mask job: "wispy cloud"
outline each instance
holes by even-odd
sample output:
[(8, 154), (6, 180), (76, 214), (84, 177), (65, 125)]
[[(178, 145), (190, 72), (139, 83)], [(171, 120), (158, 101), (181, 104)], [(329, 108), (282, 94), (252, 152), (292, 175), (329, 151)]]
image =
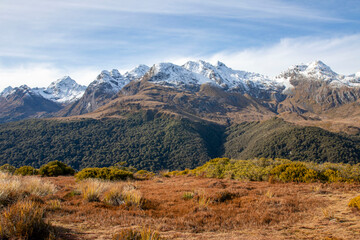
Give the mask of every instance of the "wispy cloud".
[(312, 37), (290, 38), (286, 38), (273, 45), (259, 48), (251, 48), (235, 52), (221, 52), (205, 58), (211, 62), (222, 61), (235, 69), (240, 69), (249, 71), (258, 72), (272, 76), (274, 76), (285, 70), (291, 65), (310, 62), (316, 60), (322, 60), (335, 71), (342, 74), (351, 74), (360, 71), (360, 34), (331, 38), (316, 38)]

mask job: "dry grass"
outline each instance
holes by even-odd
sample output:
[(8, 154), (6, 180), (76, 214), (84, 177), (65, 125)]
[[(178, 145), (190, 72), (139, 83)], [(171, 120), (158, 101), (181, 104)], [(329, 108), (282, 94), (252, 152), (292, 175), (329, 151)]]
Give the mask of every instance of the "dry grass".
[(117, 233), (113, 235), (113, 240), (165, 240), (165, 239), (160, 237), (160, 234), (155, 231), (154, 231), (150, 229), (144, 228), (140, 230), (132, 229), (124, 229)]
[(38, 177), (24, 177), (14, 176), (10, 174), (6, 173), (0, 172), (0, 207), (5, 206), (30, 195), (41, 197), (51, 194), (54, 194), (56, 191), (56, 186), (53, 184)]
[[(107, 182), (98, 185), (101, 189), (98, 202), (92, 202), (84, 201), (83, 195), (71, 194), (77, 191), (81, 182), (76, 185), (73, 177), (66, 177), (50, 178), (60, 189), (52, 199), (61, 199), (61, 209), (48, 212), (47, 217), (57, 226), (72, 229), (67, 238), (88, 239), (112, 239), (113, 234), (125, 229), (140, 229), (144, 226), (157, 230), (161, 236), (170, 239), (327, 239), (360, 239), (360, 215), (348, 208), (348, 201), (356, 196), (360, 190), (360, 185), (343, 183), (325, 184), (313, 183), (309, 184), (254, 182), (242, 182), (224, 179), (208, 179), (193, 177), (177, 176), (179, 177), (167, 177), (127, 183)], [(182, 197), (188, 193), (192, 193), (194, 198), (188, 199)]]
[(44, 210), (37, 204), (31, 201), (20, 201), (4, 210), (1, 215), (0, 222), (0, 239), (50, 239), (52, 230), (50, 225), (44, 221)]

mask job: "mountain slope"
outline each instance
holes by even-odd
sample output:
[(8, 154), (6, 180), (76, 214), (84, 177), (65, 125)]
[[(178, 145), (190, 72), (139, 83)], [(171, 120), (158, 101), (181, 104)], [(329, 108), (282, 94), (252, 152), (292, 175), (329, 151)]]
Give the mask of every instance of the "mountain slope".
[(129, 72), (127, 72), (122, 76), (118, 70), (114, 69), (110, 72), (105, 70), (100, 73), (97, 77), (87, 88), (85, 92), (81, 98), (58, 113), (56, 116), (68, 116), (79, 115), (91, 112), (97, 109), (105, 104), (115, 96), (124, 86), (137, 79), (142, 77), (150, 68), (144, 65), (140, 65)]
[(25, 85), (22, 86), (17, 88), (11, 89), (11, 91), (7, 92), (0, 97), (0, 123), (4, 122), (15, 121), (20, 120), (26, 118), (33, 118), (46, 117), (50, 113), (59, 111), (63, 107), (57, 103), (44, 98), (38, 94), (33, 92), (32, 89)]

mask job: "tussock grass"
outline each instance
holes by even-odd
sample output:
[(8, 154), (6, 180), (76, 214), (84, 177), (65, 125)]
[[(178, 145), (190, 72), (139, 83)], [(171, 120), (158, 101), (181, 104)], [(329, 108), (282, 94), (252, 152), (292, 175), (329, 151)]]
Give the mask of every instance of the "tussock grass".
[(0, 239), (51, 239), (51, 236), (53, 236), (52, 229), (50, 225), (44, 221), (44, 210), (37, 204), (31, 201), (20, 201), (10, 206), (4, 210), (0, 218)]
[(39, 177), (20, 177), (11, 175), (11, 174), (0, 172), (0, 206), (5, 206), (18, 200), (30, 195), (40, 196), (39, 197), (48, 195), (56, 192), (56, 186), (53, 184), (46, 181), (42, 181)]
[(182, 196), (182, 199), (187, 200), (193, 199), (195, 194), (193, 193), (195, 192), (184, 192)]
[(89, 202), (100, 201), (100, 196), (109, 188), (111, 184), (110, 182), (102, 181), (94, 179), (89, 179), (91, 180), (86, 180), (79, 183), (79, 189), (84, 199), (85, 200)]
[(110, 205), (117, 206), (123, 205), (127, 207), (131, 207), (142, 208), (145, 202), (145, 200), (142, 196), (141, 192), (135, 188), (135, 186), (131, 184), (127, 184), (120, 182), (116, 182), (106, 181), (95, 179), (89, 179), (78, 183), (80, 190), (84, 199), (89, 202), (97, 201), (99, 202), (101, 201), (105, 203)]
[(132, 229), (126, 229), (122, 230), (114, 235), (112, 239), (115, 240), (165, 240), (165, 238), (160, 237), (160, 234), (155, 231), (154, 231), (150, 229), (144, 228), (140, 230)]

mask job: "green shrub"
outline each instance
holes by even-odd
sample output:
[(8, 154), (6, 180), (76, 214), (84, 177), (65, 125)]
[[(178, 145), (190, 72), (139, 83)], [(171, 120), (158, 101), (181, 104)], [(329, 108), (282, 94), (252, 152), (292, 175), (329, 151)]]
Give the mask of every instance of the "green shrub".
[(23, 166), (15, 170), (14, 174), (17, 175), (27, 176), (28, 175), (36, 175), (40, 172), (39, 171), (31, 166)]
[(348, 205), (349, 207), (358, 209), (359, 211), (360, 209), (360, 196), (358, 196), (354, 198), (350, 200), (350, 201)]
[(48, 163), (40, 167), (39, 174), (43, 176), (51, 176), (70, 175), (74, 175), (75, 172), (76, 171), (67, 165), (61, 162), (56, 160)]
[(198, 176), (201, 175), (212, 178), (224, 178), (225, 176), (225, 174), (226, 166), (230, 164), (230, 159), (228, 158), (215, 158), (206, 163), (202, 166), (197, 168), (192, 171), (189, 172), (194, 173)]
[(5, 164), (1, 166), (0, 169), (1, 172), (5, 172), (13, 174), (15, 172), (16, 168), (13, 166), (9, 164)]
[(118, 169), (114, 168), (85, 168), (76, 174), (76, 178), (77, 180), (81, 180), (90, 178), (94, 178), (108, 180), (125, 180), (131, 178), (133, 178), (133, 173), (128, 171)]
[(144, 170), (141, 170), (137, 171), (135, 174), (134, 172), (134, 177), (138, 179), (150, 179), (155, 176), (155, 173)]
[(342, 179), (341, 174), (339, 171), (331, 169), (327, 169), (323, 174), (325, 178), (326, 181), (331, 183), (332, 182), (339, 182), (343, 181), (343, 177)]
[(318, 179), (318, 175), (316, 171), (307, 168), (304, 163), (296, 162), (292, 162), (294, 163), (288, 163), (279, 165), (273, 168), (270, 172), (270, 174), (274, 175), (280, 180), (284, 182), (312, 182), (317, 180)]

